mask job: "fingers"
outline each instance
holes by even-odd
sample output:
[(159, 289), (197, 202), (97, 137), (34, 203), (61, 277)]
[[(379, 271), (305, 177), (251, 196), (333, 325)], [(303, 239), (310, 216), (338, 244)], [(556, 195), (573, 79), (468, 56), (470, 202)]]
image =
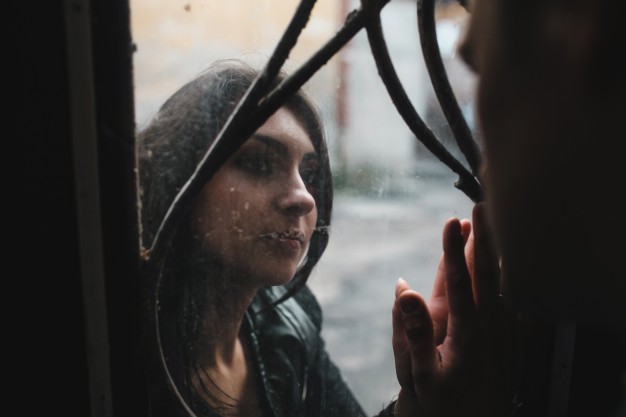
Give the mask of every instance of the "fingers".
[(409, 289), (408, 284), (401, 277), (396, 284), (395, 295), (395, 300), (392, 310), (392, 344), (396, 369), (397, 379), (401, 386), (411, 392), (413, 391), (412, 384), (411, 363), (411, 359), (408, 341), (402, 318), (403, 318), (400, 307), (397, 302), (398, 297), (400, 293)]
[(432, 291), (428, 303), (428, 308), (432, 320), (435, 345), (438, 345), (442, 343), (445, 337), (447, 327), (448, 315), (448, 301), (446, 291), (446, 273), (443, 254), (439, 262)]
[[(431, 295), (428, 304), (428, 308), (432, 319), (434, 330), (434, 336), (435, 344), (438, 345), (442, 343), (446, 335), (449, 309), (448, 306), (448, 300), (446, 286), (447, 273), (445, 263), (445, 254), (442, 254), (438, 266)], [(470, 237), (471, 231), (471, 223), (467, 220), (461, 220), (461, 232), (464, 243)], [(453, 221), (451, 218), (448, 222)]]
[(444, 264), (446, 279), (446, 287), (448, 298), (450, 319), (461, 320), (470, 316), (475, 312), (472, 285), (465, 255), (465, 238), (462, 232), (462, 223), (457, 219), (450, 219), (444, 226), (443, 240), (444, 260)]
[(462, 219), (461, 221), (460, 219), (461, 225), (461, 233), (463, 237), (463, 240), (466, 244), (471, 235), (472, 226), (470, 221), (466, 219)]
[(415, 291), (410, 289), (407, 283), (400, 279), (396, 287), (396, 299), (393, 309), (393, 335), (392, 340), (398, 380), (402, 388), (413, 391), (417, 388), (413, 384), (428, 384), (433, 377), (436, 365), (437, 354), (433, 336), (433, 328), (431, 318), (426, 304), (422, 297)]
[[(431, 298), (446, 297), (445, 281), (446, 281), (445, 261), (443, 253), (439, 261), (435, 279), (432, 292), (431, 293)], [(470, 221), (465, 219), (460, 221), (461, 225), (461, 233), (463, 237), (464, 242), (471, 238), (471, 229), (472, 227)], [(444, 233), (446, 227), (449, 222), (454, 221), (459, 221), (456, 219), (449, 219), (444, 226)]]
[(444, 257), (442, 253), (439, 261), (433, 286), (430, 299), (440, 298), (446, 296), (445, 278), (445, 270)]

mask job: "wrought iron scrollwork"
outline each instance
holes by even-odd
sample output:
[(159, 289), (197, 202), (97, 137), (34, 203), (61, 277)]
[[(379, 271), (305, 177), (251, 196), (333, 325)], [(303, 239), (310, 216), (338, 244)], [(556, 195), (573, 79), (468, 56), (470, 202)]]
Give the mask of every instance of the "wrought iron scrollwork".
[[(476, 176), (480, 165), (480, 152), (455, 98), (447, 78), (438, 47), (434, 21), (435, 0), (417, 0), (417, 16), (422, 50), (432, 83), (457, 144), (467, 161), (469, 169), (454, 157), (423, 121), (411, 103), (394, 69), (383, 34), (380, 13), (389, 0), (362, 0), (360, 7), (349, 13), (343, 26), (315, 53), (302, 65), (274, 88), (270, 88), (306, 25), (316, 1), (312, 0), (301, 0), (289, 24), (265, 66), (236, 107), (211, 147), (203, 157), (193, 174), (179, 192), (165, 216), (151, 246), (144, 254), (144, 271), (147, 277), (147, 297), (149, 301), (147, 322), (148, 348), (156, 349), (164, 379), (170, 384), (170, 388), (177, 392), (162, 355), (158, 323), (158, 296), (161, 283), (159, 278), (162, 261), (165, 257), (171, 239), (184, 214), (186, 208), (228, 157), (325, 64), (363, 28), (367, 31), (368, 39), (380, 76), (400, 115), (419, 141), (443, 163), (460, 177), (454, 185), (476, 203), (482, 199), (482, 188)], [(193, 414), (179, 395), (182, 405), (189, 415)], [(459, 0), (464, 7), (466, 2)]]

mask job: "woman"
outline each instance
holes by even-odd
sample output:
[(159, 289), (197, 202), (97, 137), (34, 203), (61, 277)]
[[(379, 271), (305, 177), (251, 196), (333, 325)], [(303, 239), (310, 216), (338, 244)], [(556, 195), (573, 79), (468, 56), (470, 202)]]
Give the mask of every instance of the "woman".
[[(317, 112), (302, 92), (298, 92), (263, 124), (219, 169), (198, 195), (177, 230), (162, 269), (162, 289), (159, 295), (159, 328), (167, 367), (184, 402), (197, 416), (360, 416), (365, 415), (326, 352), (320, 335), (321, 311), (316, 299), (305, 284), (310, 272), (325, 249), (332, 204), (332, 187), (323, 129)], [(149, 246), (173, 198), (188, 179), (237, 104), (257, 75), (257, 71), (241, 61), (228, 60), (217, 63), (173, 94), (163, 105), (154, 119), (138, 136), (143, 231), (142, 238)], [(156, 404), (155, 412), (168, 409), (164, 404)]]
[[(198, 416), (357, 417), (366, 415), (326, 353), (321, 335), (321, 309), (305, 282), (326, 247), (332, 204), (332, 187), (327, 150), (319, 116), (302, 92), (298, 92), (277, 111), (222, 165), (198, 195), (177, 230), (162, 269), (158, 324), (165, 364), (188, 411), (168, 393), (157, 392), (152, 395), (154, 415), (190, 415), (189, 410)], [(474, 306), (471, 286), (476, 283), (480, 299), (491, 300), (498, 292), (483, 290), (491, 286), (499, 271), (482, 266), (476, 275), (468, 263), (480, 265), (494, 261), (482, 238), (474, 242), (469, 221), (450, 219), (444, 228), (444, 252), (429, 305), (403, 281), (398, 284), (393, 312), (393, 346), (400, 389), (398, 401), (391, 401), (378, 416), (417, 416), (429, 408), (437, 409), (457, 402), (445, 395), (456, 381), (466, 386), (462, 363), (448, 360), (461, 333), (458, 329), (469, 329), (477, 351), (495, 337), (480, 325), (484, 314), (459, 315), (459, 304)], [(173, 199), (190, 176), (231, 113), (258, 73), (241, 61), (220, 61), (176, 92), (161, 108), (156, 118), (138, 135), (144, 243), (150, 244)], [(471, 358), (475, 368), (493, 359), (487, 352)], [(423, 382), (424, 364), (442, 374)], [(423, 340), (426, 319), (430, 317), (433, 311), (431, 339)], [(476, 326), (445, 325), (462, 321)], [(483, 372), (494, 385), (499, 380)]]

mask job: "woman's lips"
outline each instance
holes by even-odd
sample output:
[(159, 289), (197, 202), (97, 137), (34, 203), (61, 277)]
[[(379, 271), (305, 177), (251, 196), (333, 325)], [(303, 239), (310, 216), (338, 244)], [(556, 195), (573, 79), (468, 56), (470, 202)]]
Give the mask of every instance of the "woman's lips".
[(272, 232), (259, 235), (264, 240), (269, 241), (283, 250), (292, 253), (298, 253), (302, 249), (304, 242), (305, 238), (304, 233), (298, 231), (289, 231), (285, 232)]
[(276, 239), (284, 239), (297, 241), (301, 244), (303, 243), (305, 238), (304, 233), (296, 230), (291, 231), (283, 232), (272, 232), (261, 234), (260, 237), (267, 240)]

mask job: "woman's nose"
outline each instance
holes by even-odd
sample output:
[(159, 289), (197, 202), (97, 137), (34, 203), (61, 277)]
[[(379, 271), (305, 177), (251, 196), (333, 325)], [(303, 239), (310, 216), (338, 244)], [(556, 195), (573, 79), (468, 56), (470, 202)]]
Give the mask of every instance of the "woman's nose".
[(282, 190), (278, 200), (279, 209), (284, 212), (296, 216), (302, 216), (307, 214), (313, 210), (316, 204), (313, 196), (307, 188), (299, 172), (297, 170), (286, 178), (285, 179), (284, 187)]

